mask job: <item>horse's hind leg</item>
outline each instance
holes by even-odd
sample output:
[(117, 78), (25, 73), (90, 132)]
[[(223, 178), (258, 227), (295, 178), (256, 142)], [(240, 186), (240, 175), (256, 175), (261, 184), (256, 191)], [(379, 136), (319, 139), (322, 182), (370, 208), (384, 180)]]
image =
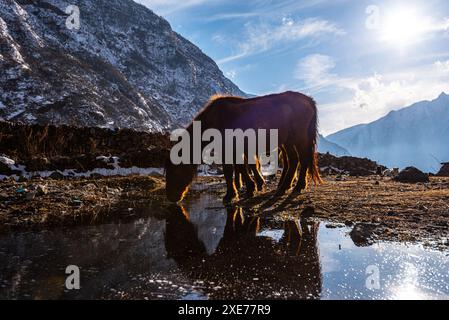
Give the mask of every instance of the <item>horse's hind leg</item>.
[[(246, 189), (246, 197), (253, 197), (256, 190), (256, 185), (250, 174), (250, 166), (248, 163), (248, 159), (246, 155), (244, 155), (243, 158), (244, 162), (241, 164), (236, 164), (234, 165), (236, 176), (235, 178), (236, 182), (237, 190), (239, 190), (240, 189), (242, 184), (242, 179), (245, 185)], [(239, 180), (238, 183), (240, 187), (237, 186), (237, 180)]]
[(235, 172), (234, 180), (235, 186), (237, 190), (240, 190), (242, 187), (242, 168), (239, 166), (235, 166), (234, 174)]
[(247, 163), (243, 165), (236, 165), (238, 166), (242, 176), (244, 182), (246, 187), (246, 197), (250, 198), (253, 197), (256, 190), (256, 184), (252, 178), (249, 173), (249, 166)]
[(293, 190), (294, 195), (295, 194), (300, 194), (302, 190), (304, 190), (307, 186), (307, 173), (310, 165), (310, 161), (312, 161), (313, 153), (313, 151), (308, 148), (301, 148), (300, 151), (299, 155), (300, 159), (300, 171), (298, 181), (296, 185)]
[(282, 160), (282, 171), (281, 176), (279, 180), (277, 190), (279, 190), (281, 186), (282, 185), (283, 185), (289, 166), (289, 162), (287, 152), (285, 146), (282, 146), (278, 149), (280, 149), (279, 155)]
[(257, 191), (263, 191), (265, 183), (265, 181), (263, 177), (261, 172), (261, 168), (260, 163), (258, 159), (256, 159), (256, 164), (249, 165), (250, 170), (252, 173), (257, 186)]
[(286, 173), (285, 177), (282, 183), (279, 187), (276, 193), (276, 196), (281, 196), (285, 194), (287, 190), (291, 188), (292, 183), (296, 175), (298, 168), (299, 163), (299, 159), (298, 154), (296, 150), (293, 146), (286, 146), (286, 150), (288, 159), (288, 169)]
[(235, 187), (234, 178), (234, 166), (225, 164), (223, 166), (223, 171), (226, 182), (227, 188), (227, 192), (223, 200), (224, 203), (231, 203), (234, 199), (238, 197), (237, 191)]

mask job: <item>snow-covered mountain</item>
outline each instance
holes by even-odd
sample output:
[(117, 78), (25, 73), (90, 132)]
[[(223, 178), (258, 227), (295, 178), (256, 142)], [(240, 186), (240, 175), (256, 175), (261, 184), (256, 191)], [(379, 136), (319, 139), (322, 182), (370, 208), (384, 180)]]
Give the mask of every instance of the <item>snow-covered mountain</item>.
[(412, 165), (429, 172), (437, 172), (440, 167), (440, 162), (449, 161), (449, 95), (442, 93), (438, 98), (432, 101), (422, 101), (400, 110), (391, 112), (386, 116), (372, 123), (360, 125), (340, 131), (325, 138), (345, 148), (354, 156), (370, 158), (390, 167), (398, 167), (403, 168)]
[(350, 153), (344, 148), (335, 143), (333, 143), (329, 141), (321, 135), (319, 135), (318, 142), (318, 152), (325, 154), (325, 153), (329, 153), (335, 156), (339, 157), (346, 156), (350, 156)]
[[(113, 127), (128, 127), (146, 130), (159, 130), (188, 122), (212, 94), (221, 93), (244, 95), (219, 69), (214, 61), (208, 57), (197, 47), (172, 30), (168, 22), (145, 7), (130, 0), (0, 0), (0, 119), (33, 123), (47, 123)], [(75, 24), (73, 4), (79, 8), (80, 29), (70, 28)]]

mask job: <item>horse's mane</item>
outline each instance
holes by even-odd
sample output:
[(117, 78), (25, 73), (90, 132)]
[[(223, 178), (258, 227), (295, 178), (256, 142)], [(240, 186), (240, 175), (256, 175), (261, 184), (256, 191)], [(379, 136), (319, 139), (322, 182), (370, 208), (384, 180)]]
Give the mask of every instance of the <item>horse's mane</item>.
[(203, 107), (198, 113), (196, 117), (193, 119), (196, 120), (201, 119), (201, 116), (205, 114), (213, 106), (219, 102), (221, 103), (230, 102), (241, 102), (247, 99), (244, 99), (246, 98), (230, 95), (217, 94), (210, 97), (210, 98)]

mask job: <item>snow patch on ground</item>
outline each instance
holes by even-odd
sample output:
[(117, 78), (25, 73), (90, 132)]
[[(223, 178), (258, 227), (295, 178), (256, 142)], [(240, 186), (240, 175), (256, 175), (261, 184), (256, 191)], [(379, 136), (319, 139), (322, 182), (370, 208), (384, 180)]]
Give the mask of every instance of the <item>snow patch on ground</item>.
[(15, 165), (15, 161), (7, 157), (2, 155), (1, 157), (0, 155), (0, 162), (10, 167)]
[[(98, 174), (104, 176), (122, 176), (139, 175), (141, 176), (158, 174), (159, 175), (163, 175), (165, 169), (152, 167), (148, 168), (141, 168), (137, 167), (123, 168), (119, 166), (119, 157), (112, 157), (114, 163), (110, 163), (112, 167), (111, 169), (101, 168), (96, 168), (96, 169), (84, 172), (78, 172), (74, 169), (47, 171), (27, 171), (25, 165), (17, 165), (15, 161), (6, 156), (0, 156), (0, 162), (4, 164), (10, 168), (10, 170), (20, 172), (20, 174), (10, 175), (12, 176), (0, 175), (0, 179), (11, 178), (11, 177), (17, 180), (21, 177), (29, 179), (35, 176), (39, 176), (45, 178), (47, 178), (56, 172), (61, 174), (65, 177), (89, 177), (93, 174)], [(109, 157), (102, 156), (97, 158), (109, 163), (109, 158)]]

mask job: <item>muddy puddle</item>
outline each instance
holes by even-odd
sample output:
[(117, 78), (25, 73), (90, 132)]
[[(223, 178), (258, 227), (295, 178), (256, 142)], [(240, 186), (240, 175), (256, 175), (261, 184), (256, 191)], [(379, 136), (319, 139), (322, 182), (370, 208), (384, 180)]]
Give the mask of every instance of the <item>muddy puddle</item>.
[[(330, 228), (326, 221), (257, 216), (237, 208), (224, 208), (219, 201), (211, 196), (204, 195), (185, 204), (184, 208), (173, 206), (161, 220), (161, 213), (131, 221), (91, 226), (84, 226), (35, 232), (12, 233), (0, 236), (0, 299), (265, 299), (449, 299), (449, 253), (425, 249), (421, 246), (396, 243), (377, 243), (367, 247), (357, 247), (353, 242), (346, 227)], [(79, 291), (65, 289), (66, 269), (70, 264), (78, 266), (81, 274)]]

